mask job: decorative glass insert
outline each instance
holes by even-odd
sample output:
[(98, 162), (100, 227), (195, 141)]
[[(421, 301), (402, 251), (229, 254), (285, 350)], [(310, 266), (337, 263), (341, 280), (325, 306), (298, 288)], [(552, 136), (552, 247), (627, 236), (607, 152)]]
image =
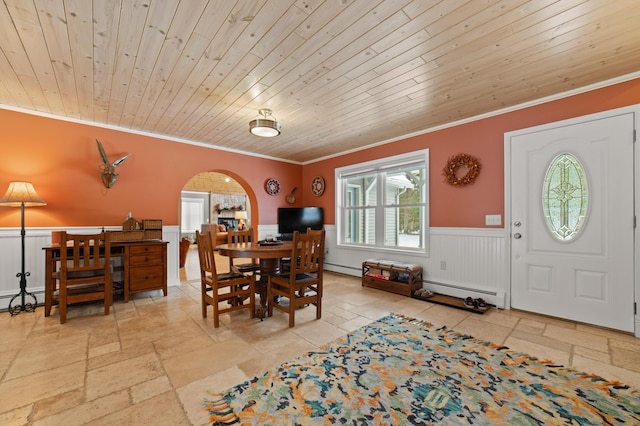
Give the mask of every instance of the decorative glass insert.
[(587, 215), (588, 201), (588, 189), (585, 171), (580, 162), (575, 156), (569, 153), (562, 153), (555, 157), (549, 166), (544, 179), (542, 199), (545, 221), (548, 228), (554, 237), (561, 241), (567, 242), (577, 237), (581, 231)]

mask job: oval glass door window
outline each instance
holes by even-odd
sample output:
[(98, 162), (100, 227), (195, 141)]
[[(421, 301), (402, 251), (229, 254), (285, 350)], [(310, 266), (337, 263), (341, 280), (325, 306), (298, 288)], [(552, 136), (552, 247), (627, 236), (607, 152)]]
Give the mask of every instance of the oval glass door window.
[(584, 225), (588, 209), (588, 188), (585, 171), (580, 162), (575, 156), (569, 153), (562, 153), (554, 158), (550, 164), (544, 179), (542, 199), (544, 216), (547, 227), (556, 239), (566, 242), (571, 241), (579, 235)]

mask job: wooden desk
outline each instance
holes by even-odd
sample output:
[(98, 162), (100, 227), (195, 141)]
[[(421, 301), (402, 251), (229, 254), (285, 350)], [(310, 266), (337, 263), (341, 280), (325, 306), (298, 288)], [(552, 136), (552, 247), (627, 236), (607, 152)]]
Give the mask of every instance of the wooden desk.
[[(145, 240), (147, 241), (124, 242), (111, 242), (111, 253), (112, 259), (120, 256), (123, 260), (122, 270), (124, 293), (124, 301), (128, 302), (131, 294), (155, 290), (163, 290), (163, 295), (167, 295), (167, 242), (156, 240)], [(43, 248), (45, 255), (45, 316), (49, 316), (54, 300), (54, 294), (57, 288), (57, 279), (56, 275), (61, 249), (59, 243)]]
[(235, 258), (255, 258), (259, 259), (260, 269), (260, 279), (256, 283), (256, 290), (260, 297), (260, 304), (257, 308), (256, 314), (260, 318), (266, 317), (267, 309), (267, 294), (268, 276), (277, 273), (279, 270), (281, 258), (291, 256), (293, 245), (293, 241), (285, 241), (281, 244), (275, 245), (261, 245), (249, 243), (242, 243), (224, 244), (217, 246), (219, 255)]

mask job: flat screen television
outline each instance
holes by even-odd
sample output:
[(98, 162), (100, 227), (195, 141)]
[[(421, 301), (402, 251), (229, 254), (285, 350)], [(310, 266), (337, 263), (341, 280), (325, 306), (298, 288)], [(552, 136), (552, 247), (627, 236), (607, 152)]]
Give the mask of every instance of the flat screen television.
[(305, 233), (307, 228), (316, 229), (322, 229), (324, 222), (323, 208), (319, 207), (301, 207), (299, 208), (278, 208), (278, 213), (277, 217), (278, 223), (278, 231), (281, 235), (281, 239), (291, 239), (294, 231), (298, 231), (301, 233)]

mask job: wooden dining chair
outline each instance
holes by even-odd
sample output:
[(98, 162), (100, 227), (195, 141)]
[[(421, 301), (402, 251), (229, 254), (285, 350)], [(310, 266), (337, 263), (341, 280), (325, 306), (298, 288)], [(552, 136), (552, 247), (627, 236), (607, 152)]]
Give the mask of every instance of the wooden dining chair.
[[(283, 272), (289, 272), (291, 268), (291, 257), (287, 257), (285, 258), (280, 259), (280, 270)], [(315, 230), (309, 227), (306, 230), (306, 234), (319, 234), (324, 231), (322, 230)]]
[[(245, 274), (258, 274), (260, 269), (257, 259), (251, 259), (251, 262), (239, 263), (235, 263), (240, 259), (229, 257), (229, 270), (235, 272)], [(228, 230), (228, 244), (239, 243), (250, 243), (254, 241), (254, 232), (252, 228), (244, 230)]]
[(110, 234), (105, 232), (97, 234), (72, 234), (62, 231), (60, 235), (60, 242), (61, 250), (59, 271), (57, 275), (58, 283), (58, 304), (60, 323), (65, 323), (67, 319), (67, 311), (68, 305), (83, 302), (104, 300), (104, 314), (108, 316), (113, 296)]
[(294, 232), (291, 259), (299, 259), (295, 262), (292, 262), (290, 271), (269, 276), (267, 297), (269, 317), (273, 314), (273, 307), (289, 314), (289, 327), (293, 327), (295, 323), (295, 313), (297, 309), (312, 304), (316, 306), (316, 318), (320, 320), (321, 316), (323, 273), (323, 266), (325, 235), (325, 230), (304, 234)]
[[(219, 316), (224, 313), (245, 309), (249, 309), (251, 318), (255, 318), (255, 275), (246, 275), (231, 271), (227, 273), (216, 273), (215, 253), (211, 238), (208, 233), (201, 234), (196, 230), (196, 238), (199, 256), (201, 277), (202, 316), (206, 319), (208, 304), (213, 307), (214, 328), (219, 328)], [(248, 305), (241, 302), (246, 299), (250, 299)], [(220, 303), (230, 301), (230, 304)]]
[[(325, 233), (324, 229), (316, 230), (309, 228), (307, 228), (306, 233), (308, 234), (317, 235), (321, 235), (323, 240), (323, 252), (324, 250), (324, 237)], [(320, 293), (320, 297), (321, 299), (322, 295), (323, 286), (321, 286), (319, 287)], [(324, 258), (324, 255), (321, 256)]]

